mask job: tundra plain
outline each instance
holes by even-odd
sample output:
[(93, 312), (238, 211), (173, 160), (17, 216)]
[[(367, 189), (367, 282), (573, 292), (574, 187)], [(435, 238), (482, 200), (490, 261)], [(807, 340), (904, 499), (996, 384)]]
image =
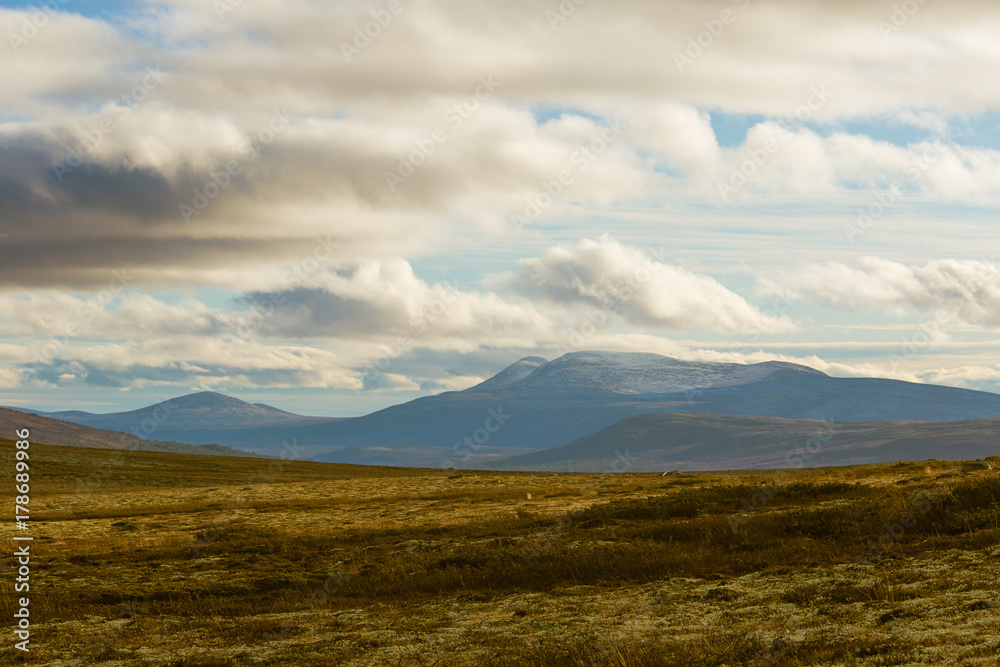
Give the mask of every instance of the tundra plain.
[[(274, 665), (601, 666), (758, 665), (998, 665), (1000, 626), (995, 593), (1000, 575), (1000, 482), (996, 457), (976, 462), (926, 461), (830, 468), (656, 474), (623, 472), (609, 459), (608, 472), (570, 474), (382, 468), (319, 463), (32, 445), (32, 652), (26, 658), (9, 640), (0, 653), (0, 665), (226, 667)], [(14, 598), (12, 569), (3, 580), (6, 612)], [(4, 469), (13, 470), (13, 444), (1, 447)]]

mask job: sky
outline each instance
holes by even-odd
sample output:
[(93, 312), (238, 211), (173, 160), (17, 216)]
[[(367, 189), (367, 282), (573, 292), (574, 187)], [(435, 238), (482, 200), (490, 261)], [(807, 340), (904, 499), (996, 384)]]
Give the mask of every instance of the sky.
[(95, 2), (51, 0), (43, 5), (0, 4), (0, 404), (44, 409), (127, 410), (195, 391), (211, 390), (305, 414), (352, 416), (441, 391), (466, 389), (526, 355), (554, 358), (576, 350), (638, 351), (702, 361), (791, 361), (842, 377), (882, 377), (1000, 392), (1000, 242), (1000, 5), (985, 1), (735, 0), (731, 1), (469, 0)]

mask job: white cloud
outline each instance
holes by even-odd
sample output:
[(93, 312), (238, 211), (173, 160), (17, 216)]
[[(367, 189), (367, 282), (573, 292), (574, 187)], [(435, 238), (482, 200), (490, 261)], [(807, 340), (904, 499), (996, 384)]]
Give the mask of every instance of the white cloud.
[(933, 368), (923, 371), (922, 376), (930, 383), (978, 389), (987, 388), (993, 391), (1000, 389), (1000, 365), (983, 365), (963, 365), (944, 368)]
[[(872, 117), (941, 130), (944, 120), (1000, 108), (1000, 92), (955, 72), (990, 71), (999, 48), (985, 37), (1000, 21), (996, 6), (973, 1), (923, 7), (898, 35), (883, 40), (875, 25), (884, 12), (861, 3), (755, 1), (682, 73), (671, 57), (731, 3), (710, 4), (681, 0), (661, 5), (637, 0), (609, 7), (589, 2), (554, 32), (538, 4), (437, 1), (408, 5), (351, 63), (339, 46), (372, 19), (367, 7), (298, 0), (277, 8), (244, 3), (220, 17), (210, 4), (181, 0), (138, 9), (114, 23), (58, 11), (20, 53), (2, 52), (0, 104), (18, 120), (0, 124), (0, 180), (11, 179), (2, 216), (18, 225), (16, 261), (0, 266), (4, 284), (24, 287), (86, 285), (130, 259), (142, 285), (190, 283), (239, 286), (294, 260), (307, 239), (335, 230), (348, 254), (413, 257), (433, 253), (458, 232), (475, 234), (486, 243), (512, 233), (509, 220), (546, 196), (544, 186), (569, 169), (574, 180), (537, 219), (540, 225), (579, 206), (610, 208), (640, 200), (665, 208), (677, 202), (719, 204), (717, 185), (770, 137), (781, 146), (732, 201), (772, 203), (886, 187), (898, 178), (921, 198), (990, 205), (1000, 201), (1000, 151), (950, 144), (914, 183), (900, 171), (927, 151), (926, 145), (898, 146), (859, 135), (781, 129), (772, 119), (754, 125), (739, 148), (720, 148), (707, 112), (785, 116), (803, 105), (818, 86), (833, 94), (813, 114), (818, 122)], [(168, 77), (106, 134), (83, 165), (58, 182), (50, 168), (105, 118), (127, 110), (118, 98), (139, 84), (147, 66), (161, 67)], [(447, 137), (393, 193), (385, 177), (438, 127)], [(190, 204), (233, 159), (241, 169), (222, 193), (185, 225), (178, 206)], [(252, 161), (245, 155), (245, 142), (266, 126), (275, 109), (288, 109), (288, 126)], [(619, 117), (628, 127), (599, 158), (578, 169), (573, 157)], [(456, 128), (447, 120), (447, 110), (470, 99), (476, 106)], [(1, 10), (0, 23), (15, 31), (31, 12)], [(531, 110), (565, 109), (564, 117), (539, 124)], [(482, 100), (473, 98), (483, 76), (499, 82)], [(41, 256), (59, 268), (37, 270)]]
[[(633, 279), (644, 258), (635, 246), (669, 238), (685, 255), (722, 268), (752, 254), (757, 265), (788, 266), (793, 248), (809, 259), (851, 249), (830, 246), (819, 224), (839, 232), (844, 203), (868, 199), (900, 180), (908, 203), (948, 202), (994, 210), (1000, 201), (1000, 152), (979, 137), (948, 140), (965, 119), (1000, 112), (1000, 89), (974, 73), (993, 72), (999, 56), (1000, 7), (984, 0), (927, 3), (897, 31), (884, 38), (877, 25), (892, 9), (865, 2), (755, 0), (682, 72), (672, 58), (720, 12), (746, 3), (700, 1), (585, 3), (553, 31), (539, 3), (444, 0), (410, 3), (349, 63), (340, 46), (371, 19), (369, 5), (311, 0), (240, 4), (223, 16), (202, 0), (170, 0), (101, 19), (57, 11), (21, 49), (0, 48), (0, 133), (1, 317), (7, 349), (0, 384), (16, 382), (31, 360), (27, 345), (60, 333), (87, 308), (79, 290), (100, 290), (124, 266), (135, 276), (129, 290), (70, 337), (53, 368), (35, 369), (27, 381), (115, 385), (243, 382), (250, 386), (357, 387), (359, 371), (402, 333), (412, 342), (382, 379), (387, 392), (456, 386), (482, 372), (484, 352), (554, 350)], [(1000, 324), (995, 268), (944, 251), (922, 267), (876, 258), (803, 267), (768, 286), (831, 309), (937, 312), (978, 325)], [(656, 333), (679, 331), (779, 333), (791, 330), (788, 318), (769, 316), (744, 298), (693, 263), (667, 262), (633, 287), (606, 327), (585, 336), (588, 347), (686, 354), (691, 350)], [(281, 293), (285, 304), (245, 332), (245, 311), (151, 295), (193, 286), (220, 287), (260, 307)], [(501, 251), (524, 261), (499, 283), (452, 293), (440, 279), (417, 276), (418, 260), (469, 265), (489, 255), (493, 265), (464, 270), (467, 284), (504, 267)], [(929, 139), (902, 145), (845, 130), (854, 120), (889, 129), (904, 124), (945, 138), (931, 161)], [(721, 208), (716, 185), (771, 139), (780, 147)], [(61, 182), (51, 167), (101, 123), (129, 111)], [(240, 167), (223, 191), (186, 224), (179, 211), (232, 160)], [(440, 127), (447, 134), (394, 192), (384, 177)], [(251, 160), (244, 143), (266, 126), (275, 109), (287, 109), (288, 124)], [(831, 93), (804, 128), (784, 126), (776, 120), (800, 109), (818, 87)], [(973, 255), (989, 224), (970, 217), (950, 244)], [(285, 280), (288, 270), (312, 260), (319, 239), (334, 240), (338, 248), (304, 279)], [(973, 361), (950, 374), (921, 367), (910, 375), (972, 382), (991, 367)], [(122, 102), (149, 66), (169, 74), (143, 101)], [(500, 83), (455, 125), (446, 113), (473, 96), (482, 76)], [(740, 146), (716, 136), (712, 121), (743, 123), (759, 115)], [(19, 33), (33, 11), (0, 9), (0, 34)], [(618, 120), (624, 128), (593, 161), (577, 158)], [(831, 362), (819, 353), (814, 363), (837, 372), (879, 374), (865, 362)], [(927, 241), (900, 236), (893, 260), (923, 251)], [(534, 207), (528, 233), (515, 234), (510, 218)], [(566, 170), (573, 181), (554, 197), (545, 190)], [(629, 246), (611, 239), (571, 242), (610, 229)], [(420, 324), (445, 296), (454, 297), (432, 323)], [(800, 207), (791, 214), (771, 213), (787, 203)], [(433, 369), (455, 358), (453, 373)]]
[(787, 331), (793, 327), (787, 317), (765, 314), (709, 276), (696, 274), (678, 266), (660, 263), (632, 247), (624, 246), (606, 234), (597, 241), (586, 239), (573, 246), (559, 246), (549, 249), (540, 258), (521, 260), (517, 270), (503, 278), (511, 287), (527, 297), (560, 304), (602, 309), (619, 316), (629, 323), (673, 331), (698, 330), (725, 331)]
[(837, 262), (805, 266), (764, 282), (760, 288), (767, 293), (783, 293), (792, 298), (813, 301), (832, 307), (853, 310), (888, 309), (898, 313), (914, 310), (925, 313), (940, 313), (954, 317), (964, 322), (989, 325), (1000, 325), (1000, 268), (994, 260), (936, 260), (921, 266), (910, 266), (878, 257), (863, 257), (853, 267)]

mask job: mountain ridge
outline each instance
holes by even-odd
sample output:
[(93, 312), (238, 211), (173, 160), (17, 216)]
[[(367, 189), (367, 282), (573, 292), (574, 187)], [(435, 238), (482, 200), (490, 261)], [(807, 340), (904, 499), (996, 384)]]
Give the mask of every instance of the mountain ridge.
[(524, 357), (486, 381), (463, 391), (472, 393), (487, 391), (506, 392), (557, 388), (629, 395), (644, 395), (665, 394), (747, 384), (761, 381), (776, 374), (799, 373), (829, 377), (820, 371), (806, 366), (779, 361), (770, 361), (753, 364), (744, 364), (717, 362), (693, 362), (651, 353), (625, 353), (583, 351), (568, 353), (550, 362), (539, 357)]
[[(875, 378), (836, 378), (806, 366), (777, 361), (748, 364), (686, 361), (649, 353), (572, 352), (550, 361), (540, 357), (523, 357), (469, 389), (425, 396), (354, 418), (307, 417), (211, 392), (191, 394), (129, 412), (98, 415), (86, 413), (41, 414), (108, 430), (129, 431), (139, 436), (197, 444), (215, 443), (266, 454), (287, 455), (291, 446), (299, 457), (342, 463), (339, 457), (379, 455), (382, 464), (406, 465), (408, 461), (426, 462), (443, 452), (458, 465), (477, 454), (500, 458), (505, 450), (529, 452), (562, 446), (628, 418), (646, 414), (699, 413), (860, 422), (890, 420), (954, 421), (1000, 417), (1000, 394)], [(491, 426), (489, 414), (498, 410), (511, 417)]]
[(15, 407), (9, 409), (109, 431), (127, 432), (142, 438), (169, 440), (199, 445), (216, 443), (243, 449), (251, 449), (263, 439), (264, 445), (275, 444), (274, 450), (282, 443), (281, 429), (338, 421), (338, 418), (305, 416), (281, 410), (265, 404), (256, 404), (212, 391), (201, 391), (172, 398), (141, 408), (124, 412), (94, 413), (74, 410), (68, 411), (47, 412)]

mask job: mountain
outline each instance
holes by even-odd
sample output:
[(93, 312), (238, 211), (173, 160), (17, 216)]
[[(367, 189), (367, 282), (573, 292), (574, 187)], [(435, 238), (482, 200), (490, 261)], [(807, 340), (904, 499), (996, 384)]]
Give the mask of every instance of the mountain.
[(804, 366), (782, 362), (767, 362), (750, 365), (727, 363), (711, 363), (689, 362), (655, 354), (635, 353), (578, 352), (567, 354), (549, 363), (539, 357), (527, 357), (517, 362), (489, 380), (465, 391), (476, 393), (514, 392), (522, 394), (538, 392), (575, 392), (632, 395), (659, 395), (714, 388), (739, 386), (760, 382), (778, 375), (791, 380), (797, 374), (828, 377), (820, 371)]
[[(357, 447), (378, 447), (383, 460), (395, 460), (399, 466), (427, 461), (430, 447), (444, 447), (452, 454), (438, 463), (469, 466), (496, 458), (496, 448), (551, 449), (596, 432), (623, 419), (644, 414), (699, 413), (845, 421), (920, 420), (938, 422), (1000, 417), (1000, 395), (963, 389), (872, 378), (834, 378), (807, 366), (775, 361), (749, 365), (684, 361), (654, 354), (594, 352), (572, 352), (550, 362), (538, 357), (526, 357), (472, 388), (425, 397), (344, 422), (322, 426), (329, 442), (345, 449), (317, 455), (319, 461), (348, 462), (341, 457), (357, 455)], [(505, 414), (502, 425), (490, 419), (490, 411)]]
[(982, 458), (1000, 455), (1000, 418), (950, 422), (903, 421), (849, 422), (842, 423), (768, 417), (689, 414), (658, 414), (631, 417), (561, 447), (509, 458), (481, 467), (500, 470), (547, 470), (565, 472), (642, 472), (675, 470), (709, 470), (848, 465), (909, 460)]
[(35, 414), (0, 407), (0, 433), (13, 435), (16, 430), (28, 428), (30, 435), (29, 439), (32, 443), (52, 445), (138, 451), (166, 452), (188, 454), (204, 454), (234, 456), (249, 456), (247, 452), (212, 444), (194, 446), (180, 442), (144, 440), (131, 434), (97, 429)]
[(542, 357), (529, 356), (521, 359), (489, 379), (465, 391), (475, 393), (487, 393), (501, 391), (529, 375), (543, 365), (549, 363)]
[(76, 412), (42, 414), (68, 421), (106, 429), (128, 431), (147, 438), (168, 439), (195, 444), (214, 443), (270, 454), (341, 463), (366, 461), (384, 464), (462, 467), (565, 445), (630, 417), (649, 414), (696, 413), (860, 422), (894, 420), (953, 421), (1000, 417), (1000, 395), (949, 387), (870, 378), (834, 378), (806, 366), (774, 361), (755, 364), (692, 362), (646, 353), (572, 352), (552, 361), (527, 356), (472, 388), (423, 397), (360, 417), (341, 419), (303, 416), (209, 392), (180, 397), (136, 411), (100, 415)]
[(252, 404), (230, 396), (208, 391), (204, 391), (171, 399), (143, 408), (126, 412), (99, 414), (77, 411), (42, 413), (50, 417), (97, 427), (116, 426), (120, 430), (126, 430), (141, 425), (146, 419), (151, 419), (156, 423), (163, 423), (166, 417), (178, 423), (171, 425), (176, 428), (183, 424), (183, 429), (192, 430), (206, 428), (247, 428), (293, 422), (303, 417), (261, 404)]
[(281, 452), (282, 442), (289, 439), (288, 431), (303, 426), (336, 422), (337, 418), (300, 416), (263, 404), (255, 404), (214, 392), (204, 391), (171, 399), (133, 411), (99, 414), (80, 411), (46, 412), (15, 408), (20, 411), (101, 429), (126, 432), (148, 439), (156, 438), (198, 444), (215, 443), (238, 448), (276, 454)]

